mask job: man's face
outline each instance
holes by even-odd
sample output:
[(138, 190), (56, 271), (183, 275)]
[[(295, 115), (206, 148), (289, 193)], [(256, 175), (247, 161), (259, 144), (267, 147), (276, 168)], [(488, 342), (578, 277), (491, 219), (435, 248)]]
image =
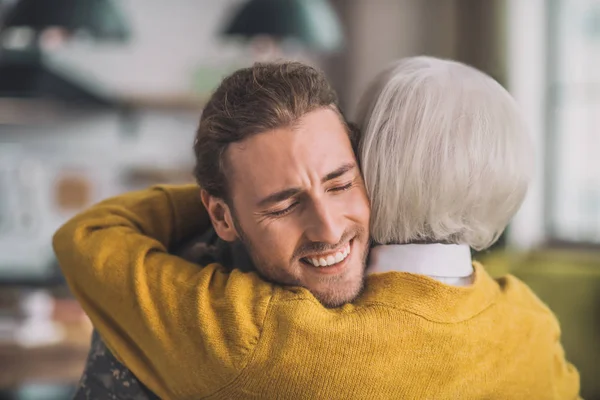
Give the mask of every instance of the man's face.
[(368, 234), (370, 210), (366, 193), (346, 129), (336, 112), (328, 108), (322, 108), (305, 115), (294, 126), (261, 133), (241, 142), (230, 145), (226, 153), (231, 197), (231, 211), (237, 235), (246, 246), (258, 271), (266, 278), (280, 284), (306, 287), (326, 306), (337, 306), (353, 300), (363, 287), (366, 254), (368, 249)]

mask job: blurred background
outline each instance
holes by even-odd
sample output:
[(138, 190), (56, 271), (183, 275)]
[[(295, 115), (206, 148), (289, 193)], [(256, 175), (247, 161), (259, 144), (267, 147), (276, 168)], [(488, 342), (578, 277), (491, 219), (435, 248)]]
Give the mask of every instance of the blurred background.
[(155, 184), (192, 182), (193, 157), (191, 148), (202, 105), (224, 75), (253, 62), (278, 58), (298, 59), (322, 67), (338, 90), (344, 110), (352, 118), (360, 94), (374, 75), (389, 62), (400, 57), (424, 54), (464, 61), (492, 75), (514, 95), (529, 120), (536, 148), (537, 177), (523, 207), (495, 249), (475, 256), (485, 261), (492, 274), (514, 273), (529, 284), (560, 318), (567, 357), (578, 367), (582, 377), (582, 397), (600, 400), (600, 103), (600, 0), (170, 0), (0, 0), (0, 399), (68, 399), (79, 377), (87, 354), (91, 326), (66, 289), (52, 252), (50, 238), (59, 225), (79, 210), (109, 196)]

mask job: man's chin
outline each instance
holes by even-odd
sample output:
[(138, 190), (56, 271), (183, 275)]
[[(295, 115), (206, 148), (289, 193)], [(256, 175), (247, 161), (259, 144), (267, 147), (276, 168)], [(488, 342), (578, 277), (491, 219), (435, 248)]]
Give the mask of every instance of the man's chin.
[(360, 282), (347, 283), (343, 286), (338, 288), (334, 287), (330, 287), (325, 290), (312, 290), (308, 288), (316, 299), (326, 308), (334, 308), (339, 307), (345, 304), (350, 303), (360, 296), (364, 287), (364, 278), (359, 281)]
[(315, 295), (315, 298), (326, 308), (335, 308), (340, 307), (346, 304), (351, 303), (360, 296), (360, 291), (350, 296), (335, 296), (327, 295), (319, 297), (320, 296)]
[(325, 275), (319, 276), (316, 280), (310, 279), (314, 281), (306, 284), (305, 286), (322, 305), (328, 308), (335, 308), (354, 301), (362, 293), (365, 282), (365, 265), (362, 259), (360, 263), (348, 265), (345, 271), (338, 275)]

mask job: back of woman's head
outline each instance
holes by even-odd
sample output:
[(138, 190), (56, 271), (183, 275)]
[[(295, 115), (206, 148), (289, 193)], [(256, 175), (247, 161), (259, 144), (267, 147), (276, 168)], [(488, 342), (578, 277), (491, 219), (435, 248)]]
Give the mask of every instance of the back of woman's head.
[(414, 57), (399, 60), (378, 75), (367, 91), (359, 106), (358, 124), (362, 135), (359, 147), (359, 157), (372, 206), (371, 231), (374, 241), (381, 243), (441, 242), (467, 244), (477, 250), (485, 249), (496, 241), (523, 201), (532, 173), (532, 151), (526, 125), (514, 100), (504, 88), (484, 73), (461, 63), (427, 57)]

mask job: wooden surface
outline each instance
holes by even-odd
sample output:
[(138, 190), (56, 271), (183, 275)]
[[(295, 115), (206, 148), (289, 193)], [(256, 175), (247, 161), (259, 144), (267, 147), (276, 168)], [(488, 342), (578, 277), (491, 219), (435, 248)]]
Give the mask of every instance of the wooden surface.
[(51, 345), (29, 348), (22, 347), (16, 344), (0, 343), (0, 388), (4, 389), (16, 387), (31, 383), (58, 384), (75, 384), (79, 379), (83, 370), (88, 353), (91, 334), (91, 324), (84, 322), (65, 324), (66, 337), (61, 342)]

